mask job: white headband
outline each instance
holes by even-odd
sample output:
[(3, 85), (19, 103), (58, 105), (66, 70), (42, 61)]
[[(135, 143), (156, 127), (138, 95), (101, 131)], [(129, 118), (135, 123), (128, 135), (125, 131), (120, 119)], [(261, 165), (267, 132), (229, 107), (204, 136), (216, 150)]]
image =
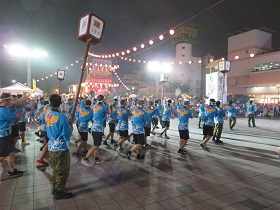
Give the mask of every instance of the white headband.
[(12, 99), (11, 95), (10, 97), (0, 99), (0, 103), (1, 103), (5, 100)]

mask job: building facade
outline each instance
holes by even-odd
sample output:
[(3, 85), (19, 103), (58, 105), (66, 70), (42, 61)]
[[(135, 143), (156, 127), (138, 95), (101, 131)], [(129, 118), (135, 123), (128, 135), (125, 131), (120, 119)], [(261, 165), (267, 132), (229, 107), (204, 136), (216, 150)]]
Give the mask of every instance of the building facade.
[(197, 35), (197, 31), (196, 29), (183, 26), (175, 30), (174, 36), (172, 38), (172, 44), (176, 45), (176, 56), (173, 60), (174, 65), (173, 66), (172, 74), (169, 75), (169, 82), (175, 82), (181, 85), (180, 89), (185, 93), (193, 97), (201, 98), (202, 93), (201, 84), (202, 84), (201, 79), (202, 75), (201, 71), (202, 67), (202, 58), (192, 56), (192, 46), (196, 41)]
[(272, 34), (255, 29), (244, 33), (233, 36), (228, 38), (228, 60), (231, 61), (231, 68), (228, 74), (228, 93), (233, 94), (240, 94), (249, 95), (251, 99), (258, 103), (279, 103), (280, 94), (279, 96), (280, 72), (280, 51), (274, 51), (272, 48)]

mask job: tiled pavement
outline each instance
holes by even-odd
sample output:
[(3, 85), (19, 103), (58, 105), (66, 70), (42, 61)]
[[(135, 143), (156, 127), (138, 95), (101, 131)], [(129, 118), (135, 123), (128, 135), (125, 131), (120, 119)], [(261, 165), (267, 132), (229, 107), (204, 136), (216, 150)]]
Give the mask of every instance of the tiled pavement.
[[(226, 121), (223, 137), (225, 144), (216, 146), (213, 142), (209, 143), (210, 152), (202, 150), (199, 145), (202, 138), (202, 130), (197, 128), (197, 119), (192, 119), (190, 126), (190, 140), (187, 147), (188, 152), (185, 158), (177, 155), (178, 134), (176, 130), (177, 122), (173, 120), (169, 140), (151, 136), (152, 148), (142, 151), (146, 153), (146, 160), (138, 161), (133, 158), (130, 162), (124, 155), (103, 146), (100, 155), (104, 162), (91, 168), (84, 167), (76, 158), (71, 158), (71, 169), (67, 187), (76, 195), (72, 199), (55, 201), (52, 197), (50, 179), (51, 169), (47, 168), (43, 173), (36, 168), (35, 160), (39, 155), (40, 142), (35, 141), (34, 128), (29, 129), (27, 136), (31, 145), (24, 148), (20, 156), (16, 156), (16, 166), (25, 172), (23, 177), (0, 181), (0, 210), (5, 209), (60, 209), (64, 210), (79, 209), (133, 209), (138, 210), (143, 209), (147, 210), (166, 209), (196, 209), (200, 210), (221, 209), (255, 210), (264, 209), (280, 209), (280, 178), (279, 159), (275, 152), (276, 148), (279, 143), (279, 129), (280, 121), (261, 119), (257, 119), (258, 128), (247, 128), (245, 119), (238, 119), (236, 129), (233, 133), (228, 130)], [(2, 163), (1, 175), (7, 163)], [(90, 137), (89, 143), (93, 142)], [(77, 137), (75, 132), (73, 138)]]

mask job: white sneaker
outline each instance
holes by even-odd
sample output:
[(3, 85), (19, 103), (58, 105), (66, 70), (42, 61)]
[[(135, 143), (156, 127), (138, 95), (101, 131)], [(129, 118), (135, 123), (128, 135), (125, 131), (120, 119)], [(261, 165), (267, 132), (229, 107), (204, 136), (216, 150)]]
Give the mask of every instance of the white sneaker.
[(94, 165), (88, 160), (82, 159), (81, 162), (82, 164), (88, 167), (92, 167)]

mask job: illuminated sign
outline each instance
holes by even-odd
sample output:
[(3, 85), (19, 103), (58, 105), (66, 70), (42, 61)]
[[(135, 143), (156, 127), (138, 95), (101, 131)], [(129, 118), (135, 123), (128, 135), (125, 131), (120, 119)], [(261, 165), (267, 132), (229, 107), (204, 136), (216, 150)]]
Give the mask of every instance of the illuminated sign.
[(184, 26), (181, 27), (177, 28), (176, 28), (173, 36), (172, 37), (172, 44), (176, 44), (182, 42), (184, 42), (195, 43), (197, 38), (197, 29), (192, 28)]

